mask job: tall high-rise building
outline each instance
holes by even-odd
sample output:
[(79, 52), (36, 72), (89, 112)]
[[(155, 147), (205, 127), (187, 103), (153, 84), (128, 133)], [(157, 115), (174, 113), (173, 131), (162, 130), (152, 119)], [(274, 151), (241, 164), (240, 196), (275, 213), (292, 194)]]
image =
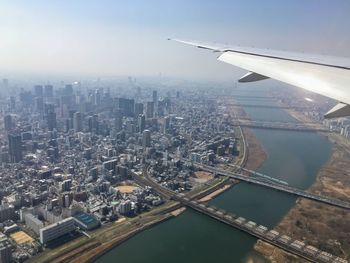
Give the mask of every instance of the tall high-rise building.
[(94, 103), (97, 107), (98, 106), (101, 104), (101, 94), (99, 89), (96, 89), (95, 92), (95, 99)]
[(68, 84), (66, 85), (65, 86), (64, 91), (64, 95), (68, 96), (72, 96), (73, 94), (73, 88), (72, 84)]
[(48, 112), (46, 116), (47, 120), (47, 124), (48, 128), (49, 131), (53, 131), (53, 129), (57, 127), (56, 117), (56, 113), (52, 111), (51, 111), (49, 112)]
[(147, 102), (146, 113), (146, 118), (149, 119), (150, 119), (154, 117), (154, 102)]
[(142, 145), (144, 148), (152, 146), (151, 145), (151, 132), (148, 130), (144, 130), (142, 136), (143, 134), (142, 139)]
[(96, 114), (92, 115), (94, 116), (89, 116), (88, 119), (88, 128), (89, 132), (98, 133), (99, 128), (98, 115)]
[(156, 116), (157, 118), (158, 114), (158, 95), (156, 90), (154, 90), (152, 94), (152, 97), (154, 105), (154, 116)]
[(10, 134), (8, 135), (9, 145), (9, 151), (10, 161), (14, 163), (16, 163), (22, 160), (22, 140), (21, 135), (17, 134)]
[(157, 104), (158, 100), (158, 95), (156, 90), (153, 90), (152, 95), (152, 97), (154, 104)]
[(12, 128), (12, 117), (9, 113), (8, 115), (5, 115), (4, 118), (4, 127), (6, 131), (10, 131)]
[(43, 97), (36, 97), (35, 100), (35, 107), (36, 111), (42, 113), (44, 109), (44, 102)]
[(138, 86), (136, 89), (136, 98), (140, 99), (141, 97), (141, 87)]
[(11, 110), (15, 110), (16, 108), (16, 98), (14, 96), (10, 96), (10, 108)]
[(138, 128), (140, 133), (142, 133), (145, 129), (146, 121), (145, 116), (144, 114), (140, 114), (138, 118)]
[(134, 99), (119, 98), (115, 98), (115, 103), (116, 109), (121, 111), (123, 115), (124, 116), (133, 117), (134, 115), (134, 106), (135, 102)]
[(44, 90), (44, 97), (50, 98), (48, 97), (53, 97), (53, 86), (51, 85), (45, 85)]
[(34, 88), (34, 93), (35, 97), (42, 97), (43, 95), (43, 86), (41, 85), (35, 85)]
[(162, 121), (162, 131), (163, 133), (167, 133), (170, 127), (170, 119), (167, 115)]
[(121, 110), (116, 110), (115, 115), (115, 127), (117, 131), (118, 131), (122, 130), (123, 126), (123, 116)]
[(140, 114), (144, 114), (143, 113), (144, 108), (143, 103), (135, 103), (135, 108), (134, 113), (135, 111), (135, 116), (139, 116)]
[(73, 116), (73, 128), (75, 132), (79, 132), (83, 130), (83, 125), (82, 114), (79, 112), (75, 112)]

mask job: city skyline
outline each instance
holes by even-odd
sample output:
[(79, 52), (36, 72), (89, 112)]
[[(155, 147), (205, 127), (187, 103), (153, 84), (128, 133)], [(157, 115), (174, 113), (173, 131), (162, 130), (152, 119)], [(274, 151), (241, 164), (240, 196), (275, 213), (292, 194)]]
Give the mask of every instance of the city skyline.
[(349, 0), (297, 0), (291, 1), (269, 0), (219, 0), (180, 0), (118, 1), (106, 0), (18, 1), (2, 0), (0, 7), (0, 263), (83, 262), (108, 263), (117, 261), (130, 263), (229, 262), (255, 263), (262, 262), (287, 262), (348, 263), (350, 259), (350, 94), (348, 86), (350, 82), (350, 36), (348, 32), (350, 4)]

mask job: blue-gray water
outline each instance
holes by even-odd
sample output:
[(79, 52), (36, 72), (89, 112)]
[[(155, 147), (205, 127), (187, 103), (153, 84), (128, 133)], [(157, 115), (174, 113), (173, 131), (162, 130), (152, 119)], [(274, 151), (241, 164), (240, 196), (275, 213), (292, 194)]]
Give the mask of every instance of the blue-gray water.
[[(104, 255), (96, 261), (97, 263), (118, 262), (130, 263), (143, 262), (166, 262), (170, 263), (187, 262), (265, 262), (264, 258), (252, 250), (256, 239), (244, 233), (191, 210), (187, 211), (181, 215), (156, 226), (137, 235)], [(259, 171), (280, 179), (287, 181), (290, 185), (304, 189), (308, 188), (315, 180), (317, 173), (331, 155), (331, 145), (324, 136), (313, 133), (253, 129), (254, 134), (262, 145), (268, 156)], [(270, 227), (275, 226), (295, 203), (295, 197), (287, 194), (251, 185), (241, 183), (211, 201), (213, 205), (224, 209)], [(246, 111), (253, 119), (279, 121), (296, 121), (281, 109), (254, 108), (246, 107)], [(240, 103), (273, 105), (274, 101), (257, 99), (240, 99)]]

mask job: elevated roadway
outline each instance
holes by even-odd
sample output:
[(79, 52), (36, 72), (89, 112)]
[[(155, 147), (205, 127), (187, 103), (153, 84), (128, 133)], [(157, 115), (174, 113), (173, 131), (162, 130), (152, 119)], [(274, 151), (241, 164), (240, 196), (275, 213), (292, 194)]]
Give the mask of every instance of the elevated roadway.
[(219, 169), (214, 167), (196, 163), (193, 163), (194, 166), (202, 170), (213, 173), (218, 175), (225, 176), (238, 180), (253, 184), (283, 192), (284, 192), (315, 201), (345, 209), (350, 210), (350, 203), (335, 199), (315, 194), (299, 189), (283, 184), (275, 183), (266, 181), (259, 179), (254, 178), (237, 173), (227, 171)]

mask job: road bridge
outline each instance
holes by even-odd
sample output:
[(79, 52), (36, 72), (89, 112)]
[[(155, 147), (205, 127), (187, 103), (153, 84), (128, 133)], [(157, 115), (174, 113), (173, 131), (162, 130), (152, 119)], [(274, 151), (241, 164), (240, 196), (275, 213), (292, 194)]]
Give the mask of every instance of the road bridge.
[(238, 180), (257, 185), (279, 191), (288, 193), (297, 196), (315, 201), (345, 209), (350, 210), (350, 203), (335, 199), (315, 194), (299, 189), (283, 184), (275, 183), (254, 178), (237, 173), (227, 171), (219, 169), (214, 167), (201, 164), (197, 163), (193, 163), (194, 166), (202, 170), (213, 173), (219, 175), (226, 176)]
[(235, 98), (256, 99), (263, 99), (272, 100), (276, 99), (275, 97), (271, 96), (263, 96), (245, 95), (233, 94), (231, 95)]
[(327, 263), (331, 262), (336, 263), (348, 263), (348, 261), (316, 248), (298, 240), (292, 240), (289, 236), (283, 235), (274, 230), (269, 230), (266, 226), (258, 225), (254, 222), (217, 208), (193, 199), (193, 197), (186, 197), (184, 194), (180, 195), (175, 193), (169, 189), (161, 186), (151, 179), (147, 172), (142, 174), (132, 173), (134, 180), (142, 185), (147, 185), (152, 187), (162, 196), (176, 201), (180, 204), (175, 206), (176, 209), (181, 205), (183, 205), (193, 209), (212, 218), (253, 236), (277, 247), (282, 249), (287, 252), (298, 256), (311, 262), (318, 263)]
[(232, 125), (235, 126), (247, 127), (252, 128), (264, 129), (281, 130), (295, 131), (306, 132), (330, 132), (330, 130), (324, 127), (320, 124), (314, 124), (306, 125), (302, 123), (294, 122), (296, 123), (290, 122), (285, 122), (263, 121), (256, 121), (244, 119), (236, 119), (232, 121)]
[(291, 109), (306, 110), (311, 108), (305, 107), (300, 107), (302, 106), (296, 107), (286, 106), (274, 105), (270, 105), (254, 104), (230, 103), (232, 104), (227, 104), (227, 106), (237, 107), (241, 108), (243, 107), (258, 108), (275, 109)]

